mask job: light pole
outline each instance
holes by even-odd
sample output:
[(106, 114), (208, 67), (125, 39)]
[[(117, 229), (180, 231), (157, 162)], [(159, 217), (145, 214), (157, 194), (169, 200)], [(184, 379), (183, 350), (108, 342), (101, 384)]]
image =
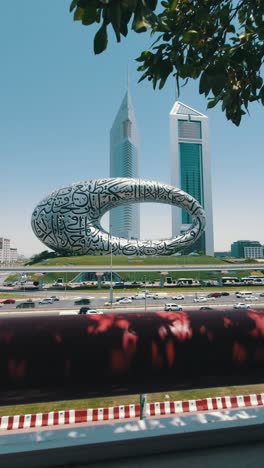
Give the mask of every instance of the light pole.
[(65, 281), (64, 285), (65, 289), (65, 298), (66, 300), (66, 296), (67, 282), (67, 271), (65, 274)]
[(147, 414), (146, 415), (147, 405), (147, 394), (140, 394), (140, 420), (142, 420), (146, 418)]
[(101, 289), (102, 285), (101, 283), (103, 274), (102, 272), (98, 272), (96, 273), (97, 279), (97, 288), (100, 289)]
[(147, 310), (146, 293), (147, 293), (146, 288), (146, 275), (144, 275), (145, 287), (145, 314)]
[(112, 306), (113, 300), (113, 273), (112, 266), (113, 268), (112, 250), (112, 226), (110, 223), (110, 229), (109, 233), (110, 241), (110, 289), (109, 294), (110, 292), (109, 301)]

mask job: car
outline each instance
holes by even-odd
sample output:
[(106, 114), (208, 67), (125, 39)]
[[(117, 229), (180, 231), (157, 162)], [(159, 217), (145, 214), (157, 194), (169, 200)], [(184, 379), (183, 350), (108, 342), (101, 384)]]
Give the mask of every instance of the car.
[(153, 299), (156, 300), (165, 299), (169, 299), (168, 294), (169, 293), (156, 293), (155, 295), (154, 293)]
[(200, 296), (202, 297), (196, 297), (194, 300), (194, 302), (205, 302), (209, 299), (205, 297)]
[(251, 308), (251, 305), (246, 303), (237, 303), (232, 307), (235, 309), (246, 309)]
[(202, 306), (202, 308), (201, 306), (199, 310), (212, 310), (212, 308), (208, 306)]
[(121, 299), (117, 302), (120, 304), (130, 304), (132, 303), (132, 299), (126, 298), (122, 298), (124, 299)]
[(1, 300), (1, 304), (13, 304), (17, 301), (16, 300), (12, 299), (6, 299), (2, 301)]
[(103, 311), (96, 309), (92, 309), (88, 307), (81, 307), (78, 314), (81, 315), (86, 315), (101, 314), (99, 315), (103, 314)]
[(260, 297), (264, 297), (264, 293), (260, 293), (259, 295)]
[(83, 305), (90, 304), (90, 302), (91, 302), (89, 298), (82, 298), (77, 300), (73, 303), (76, 305)]
[(218, 298), (222, 296), (222, 293), (220, 292), (215, 292), (208, 294), (207, 297), (210, 298)]
[(257, 296), (248, 296), (244, 298), (246, 301), (255, 301), (259, 299)]
[(89, 309), (86, 313), (86, 315), (102, 315), (103, 313), (103, 311), (96, 309)]
[(60, 301), (60, 298), (57, 296), (50, 296), (50, 297), (53, 301), (54, 303), (56, 301)]
[(53, 304), (53, 299), (51, 298), (45, 298), (40, 301), (39, 300), (39, 304)]
[(177, 296), (173, 296), (172, 299), (173, 300), (184, 300), (184, 296), (182, 295), (175, 295)]
[(164, 311), (182, 311), (182, 306), (178, 304), (172, 303), (167, 303), (169, 304), (165, 304), (164, 309)]
[(221, 296), (228, 296), (231, 294), (228, 292), (223, 291), (225, 292), (221, 292)]
[(133, 299), (136, 300), (144, 300), (145, 298), (145, 293), (138, 293), (137, 295), (136, 293), (134, 297), (133, 295)]
[(16, 308), (35, 308), (35, 303), (33, 302), (26, 301), (28, 302), (22, 302), (17, 305), (16, 304)]

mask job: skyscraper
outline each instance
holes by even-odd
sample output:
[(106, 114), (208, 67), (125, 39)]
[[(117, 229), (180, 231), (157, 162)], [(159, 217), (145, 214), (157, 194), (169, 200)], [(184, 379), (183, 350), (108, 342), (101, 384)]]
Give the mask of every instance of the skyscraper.
[[(120, 106), (110, 132), (110, 177), (117, 177), (138, 178), (138, 134), (135, 115), (129, 91), (127, 91)], [(115, 208), (110, 211), (110, 218), (111, 234), (115, 236), (122, 237), (129, 239), (139, 239), (140, 235), (140, 225), (139, 204), (129, 204)]]
[[(204, 233), (191, 248), (191, 251), (203, 252), (209, 255), (214, 255), (213, 227), (212, 206), (211, 177), (210, 158), (208, 135), (208, 117), (182, 103), (178, 101), (176, 101), (170, 113), (171, 158), (171, 177), (172, 185), (180, 188), (191, 195), (200, 202), (204, 209), (206, 214), (206, 228)], [(175, 236), (187, 229), (191, 223), (191, 218), (188, 212), (172, 207), (172, 235)]]

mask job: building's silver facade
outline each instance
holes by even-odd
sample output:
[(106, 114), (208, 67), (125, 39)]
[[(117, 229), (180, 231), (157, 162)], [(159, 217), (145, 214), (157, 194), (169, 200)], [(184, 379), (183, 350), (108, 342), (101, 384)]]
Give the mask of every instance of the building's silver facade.
[[(135, 115), (129, 91), (127, 91), (124, 97), (113, 124), (110, 133), (110, 177), (139, 178), (138, 161), (138, 134)], [(122, 237), (128, 239), (140, 239), (140, 208), (138, 204), (129, 204), (112, 209), (110, 213), (110, 231), (113, 236)]]
[[(100, 255), (104, 254), (117, 255), (170, 255), (189, 247), (202, 235), (205, 225), (205, 214), (200, 204), (191, 196), (178, 188), (156, 181), (128, 178), (111, 178), (103, 179), (88, 180), (76, 183), (53, 192), (38, 204), (31, 217), (32, 228), (37, 237), (50, 248), (64, 255)], [(111, 235), (101, 226), (101, 218), (111, 209), (129, 205), (133, 203), (162, 203), (185, 209), (192, 219), (192, 223), (185, 233), (170, 239), (144, 241), (128, 239)]]

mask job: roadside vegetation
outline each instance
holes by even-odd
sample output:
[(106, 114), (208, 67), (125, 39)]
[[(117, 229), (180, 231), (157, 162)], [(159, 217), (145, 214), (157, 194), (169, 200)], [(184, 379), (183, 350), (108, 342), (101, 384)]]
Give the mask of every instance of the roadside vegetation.
[[(41, 413), (53, 411), (58, 411), (74, 409), (102, 408), (107, 407), (111, 407), (120, 405), (137, 404), (139, 403), (139, 395), (122, 395), (124, 396), (109, 397), (66, 401), (42, 403), (25, 405), (17, 405), (0, 407), (0, 416), (24, 415), (25, 414)], [(211, 397), (245, 395), (264, 392), (264, 384), (257, 384), (259, 385), (223, 387), (206, 389), (195, 389), (180, 391), (171, 391), (160, 393), (147, 394), (147, 402), (154, 402), (189, 400)]]
[[(144, 257), (130, 256), (112, 256), (112, 262), (114, 266), (119, 265), (132, 265), (130, 266), (139, 265), (195, 265), (218, 264), (224, 265), (229, 263), (220, 258), (203, 255), (181, 255), (179, 256), (152, 256)], [(111, 256), (93, 256), (89, 255), (66, 257), (60, 257), (58, 256), (46, 257), (40, 254), (33, 257), (26, 265), (45, 266), (74, 266), (78, 265), (83, 266), (91, 266), (110, 265)]]

